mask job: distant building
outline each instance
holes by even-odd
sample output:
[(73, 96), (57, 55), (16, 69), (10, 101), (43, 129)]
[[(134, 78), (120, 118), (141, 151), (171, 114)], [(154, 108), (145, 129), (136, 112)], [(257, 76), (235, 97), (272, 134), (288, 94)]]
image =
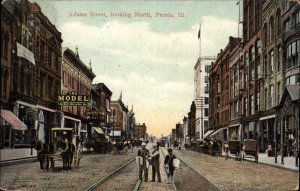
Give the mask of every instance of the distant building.
[(203, 135), (208, 131), (209, 127), (208, 114), (209, 116), (209, 70), (211, 66), (211, 63), (217, 60), (213, 57), (203, 56), (204, 57), (200, 57), (194, 67), (194, 84), (195, 88), (194, 95), (194, 100), (196, 107), (196, 117), (195, 121), (196, 135), (196, 139), (203, 140)]
[(136, 140), (145, 140), (147, 137), (147, 128), (145, 124), (146, 123), (141, 124), (139, 123), (135, 125), (135, 136)]
[(95, 113), (95, 115), (88, 116), (90, 122), (92, 122), (95, 127), (101, 127), (105, 133), (109, 134), (110, 125), (111, 123), (110, 119), (111, 113), (111, 105), (110, 107), (112, 93), (108, 87), (103, 83), (99, 83), (95, 84), (92, 84), (92, 94), (91, 92), (92, 100), (92, 113)]
[(119, 98), (120, 99), (111, 101), (111, 107), (112, 111), (111, 120), (113, 122), (115, 131), (116, 130), (119, 130), (124, 132), (128, 130), (128, 119), (127, 115), (128, 113), (128, 109), (125, 105), (122, 100), (122, 93), (121, 93)]
[(192, 141), (196, 141), (196, 129), (195, 125), (196, 117), (196, 106), (194, 101), (193, 101), (190, 107), (190, 110), (188, 114), (188, 136), (191, 142)]
[(222, 141), (227, 139), (227, 128), (230, 123), (230, 72), (229, 68), (231, 52), (233, 51), (240, 42), (240, 38), (229, 37), (229, 41), (227, 45), (224, 50), (221, 49), (220, 53), (219, 53), (215, 62), (212, 66), (210, 72), (210, 98), (211, 96), (210, 103), (210, 110), (211, 112), (209, 117), (211, 126), (215, 131), (211, 135)]
[(184, 137), (183, 142), (184, 146), (186, 144), (189, 144), (189, 140), (190, 140), (188, 133), (188, 119), (189, 118), (185, 117), (183, 119), (183, 137)]

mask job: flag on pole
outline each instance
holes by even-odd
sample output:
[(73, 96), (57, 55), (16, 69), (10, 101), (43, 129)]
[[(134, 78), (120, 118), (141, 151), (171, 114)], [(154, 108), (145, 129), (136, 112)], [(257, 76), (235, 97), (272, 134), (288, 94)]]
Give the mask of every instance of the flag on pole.
[(198, 39), (200, 39), (201, 35), (201, 23), (200, 26), (198, 33)]

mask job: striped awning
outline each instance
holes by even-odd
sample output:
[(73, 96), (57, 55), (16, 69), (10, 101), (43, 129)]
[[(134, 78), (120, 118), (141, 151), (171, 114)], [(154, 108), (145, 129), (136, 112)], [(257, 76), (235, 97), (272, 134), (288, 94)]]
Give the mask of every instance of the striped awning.
[(18, 117), (16, 117), (11, 111), (7, 110), (1, 109), (1, 117), (12, 126), (13, 129), (23, 131), (28, 130), (27, 124), (26, 126)]
[(224, 135), (223, 130), (227, 129), (227, 127), (223, 127), (225, 128), (221, 128), (216, 130), (211, 134), (209, 135), (211, 136), (218, 140), (223, 141), (224, 141)]
[(210, 130), (205, 133), (203, 138), (205, 138), (211, 134), (214, 130)]
[(104, 134), (104, 133), (100, 127), (93, 127), (93, 128), (96, 132), (100, 134)]

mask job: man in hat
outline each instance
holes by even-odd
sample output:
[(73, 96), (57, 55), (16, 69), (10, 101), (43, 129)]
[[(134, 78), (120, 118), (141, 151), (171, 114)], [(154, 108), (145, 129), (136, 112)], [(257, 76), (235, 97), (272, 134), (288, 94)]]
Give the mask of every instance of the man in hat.
[(141, 156), (143, 160), (143, 163), (142, 168), (139, 169), (139, 177), (142, 177), (143, 172), (144, 174), (144, 181), (147, 182), (148, 180), (148, 166), (147, 162), (148, 164), (147, 158), (148, 158), (150, 154), (149, 150), (146, 147), (146, 143), (144, 142), (142, 142), (142, 145)]
[(160, 165), (159, 158), (160, 158), (159, 147), (156, 145), (154, 145), (153, 148), (154, 150), (151, 155), (152, 159), (152, 181), (150, 182), (155, 182), (155, 175), (157, 175), (157, 178), (158, 182), (161, 182), (160, 170), (159, 165), (160, 167), (159, 163)]

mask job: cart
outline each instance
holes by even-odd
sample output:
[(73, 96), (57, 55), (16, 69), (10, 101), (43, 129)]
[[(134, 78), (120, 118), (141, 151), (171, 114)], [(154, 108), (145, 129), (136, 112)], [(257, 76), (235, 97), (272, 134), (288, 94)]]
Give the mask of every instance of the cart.
[[(242, 159), (241, 152), (241, 146), (240, 141), (236, 140), (230, 140), (229, 142), (229, 146), (228, 144), (229, 148), (230, 154), (235, 155), (235, 159), (237, 160), (241, 160)], [(228, 155), (225, 156), (228, 157)]]
[(244, 158), (248, 158), (250, 157), (255, 158), (255, 162), (258, 163), (258, 147), (257, 140), (249, 139), (245, 139), (244, 142), (243, 151), (243, 155), (242, 157), (244, 161)]
[(57, 127), (51, 129), (51, 141), (49, 145), (53, 145), (53, 151), (48, 154), (45, 155), (47, 160), (51, 160), (51, 166), (53, 169), (55, 165), (55, 161), (57, 161), (62, 160), (63, 164), (63, 170), (70, 169), (71, 171), (72, 165), (73, 162), (74, 168), (78, 168), (79, 166), (82, 151), (82, 147), (80, 146), (79, 145), (79, 136), (73, 134), (73, 128), (65, 128)]

